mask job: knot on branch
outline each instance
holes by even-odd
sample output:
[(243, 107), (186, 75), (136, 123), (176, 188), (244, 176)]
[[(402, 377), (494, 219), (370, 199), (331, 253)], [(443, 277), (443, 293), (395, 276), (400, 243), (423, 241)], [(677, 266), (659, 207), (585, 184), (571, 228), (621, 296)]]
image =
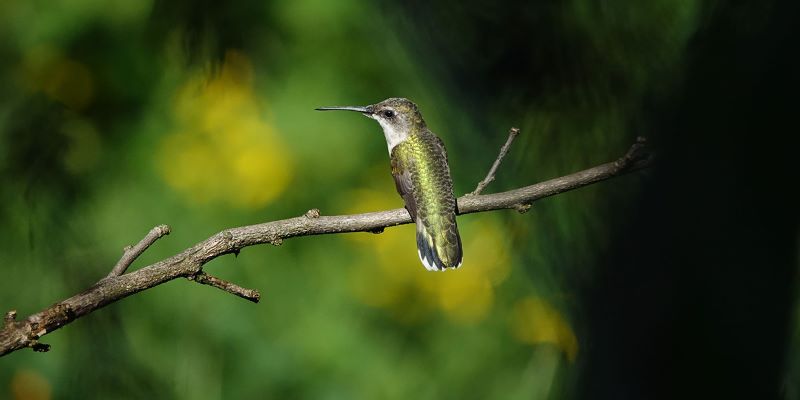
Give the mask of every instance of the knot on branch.
[[(64, 324), (71, 321), (75, 319), (75, 313), (71, 306), (67, 304), (60, 303), (53, 306), (53, 313), (57, 314), (57, 319), (64, 322)], [(37, 333), (37, 336), (42, 336), (47, 333), (44, 327), (41, 334)]]
[(312, 208), (305, 213), (305, 217), (309, 219), (315, 219), (320, 217), (320, 210), (316, 208)]
[(48, 344), (42, 343), (37, 340), (32, 340), (29, 345), (35, 352), (47, 352), (50, 350), (51, 346)]
[(171, 227), (165, 224), (155, 226), (154, 230), (155, 230), (158, 237), (162, 237), (171, 233)]
[(223, 254), (233, 254), (238, 256), (240, 247), (236, 242), (233, 233), (227, 230), (220, 232), (205, 242), (205, 246), (199, 246), (195, 249), (197, 258), (196, 263), (192, 263), (194, 266), (193, 271), (195, 272), (199, 271), (201, 266), (210, 260)]
[(647, 150), (647, 141), (646, 137), (638, 136), (625, 155), (614, 162), (615, 168), (620, 171), (631, 167), (638, 162), (642, 161), (646, 161), (652, 156)]
[(17, 314), (17, 310), (10, 310), (5, 314), (4, 319), (4, 325), (7, 325), (14, 322), (16, 318)]
[[(45, 318), (51, 321), (58, 321), (50, 330), (54, 330), (73, 321), (76, 317), (74, 310), (68, 304), (58, 303), (51, 308)], [(48, 329), (46, 324), (40, 324), (40, 318), (29, 318), (28, 321), (31, 331), (30, 337), (32, 345), (29, 347), (33, 347), (33, 343), (36, 343), (36, 339), (37, 339), (49, 333)], [(49, 350), (50, 345), (39, 344), (42, 346), (46, 346), (47, 350), (33, 350), (40, 351), (45, 351)]]
[(532, 205), (532, 203), (525, 203), (521, 204), (517, 204), (514, 208), (515, 210), (521, 214), (523, 214), (527, 212), (531, 209)]

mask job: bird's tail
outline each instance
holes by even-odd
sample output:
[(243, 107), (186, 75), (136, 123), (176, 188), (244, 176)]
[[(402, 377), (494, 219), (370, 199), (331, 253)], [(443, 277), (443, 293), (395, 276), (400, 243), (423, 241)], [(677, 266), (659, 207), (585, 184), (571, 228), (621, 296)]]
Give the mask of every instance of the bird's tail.
[(442, 271), (448, 268), (456, 269), (460, 267), (462, 263), (463, 255), (461, 240), (455, 222), (448, 232), (438, 235), (431, 235), (425, 227), (421, 223), (417, 223), (417, 230), (416, 237), (419, 257), (426, 269), (430, 271)]

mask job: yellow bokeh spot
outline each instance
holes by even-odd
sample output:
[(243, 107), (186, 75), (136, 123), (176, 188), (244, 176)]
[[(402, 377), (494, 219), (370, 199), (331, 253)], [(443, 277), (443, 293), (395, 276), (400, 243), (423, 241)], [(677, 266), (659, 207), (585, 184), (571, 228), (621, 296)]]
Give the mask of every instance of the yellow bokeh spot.
[(253, 73), (251, 64), (245, 55), (230, 50), (226, 55), (223, 65), (212, 77), (200, 74), (191, 79), (178, 90), (173, 110), (177, 125), (174, 132), (165, 137), (161, 145), (158, 157), (159, 168), (166, 183), (195, 203), (221, 202), (244, 208), (257, 208), (268, 204), (285, 190), (291, 178), (293, 160), (273, 127), (260, 116), (260, 104), (252, 88)]
[(454, 271), (446, 271), (430, 280), (434, 285), (435, 292), (438, 298), (438, 302), (441, 308), (452, 320), (462, 323), (475, 323), (483, 319), (488, 312), (494, 300), (494, 290), (489, 280), (482, 271), (475, 269), (466, 269)]
[(527, 297), (515, 305), (511, 323), (512, 332), (519, 341), (533, 345), (540, 344), (552, 344), (562, 351), (570, 362), (575, 360), (578, 350), (578, 343), (576, 337), (569, 324), (555, 308), (543, 299), (532, 297)]
[(499, 284), (507, 278), (510, 272), (510, 254), (508, 233), (505, 227), (501, 225), (497, 218), (489, 215), (474, 216), (477, 220), (466, 235), (462, 234), (465, 250), (464, 267), (481, 270), (494, 286)]
[(507, 239), (502, 228), (497, 219), (491, 216), (476, 216), (469, 226), (462, 223), (460, 227), (464, 251), (464, 262), (459, 270), (420, 275), (416, 285), (436, 297), (440, 307), (450, 319), (460, 323), (471, 324), (481, 321), (489, 312), (494, 301), (494, 287), (503, 282), (510, 274), (509, 253)]
[(94, 81), (90, 72), (84, 64), (64, 56), (57, 50), (49, 46), (38, 46), (32, 48), (25, 53), (19, 69), (19, 76), (22, 86), (33, 92), (42, 92), (48, 97), (74, 110), (83, 110), (91, 101), (94, 94)]
[(15, 400), (47, 400), (51, 398), (51, 386), (47, 379), (35, 371), (22, 369), (16, 372), (11, 379), (10, 386), (11, 398)]
[[(415, 238), (416, 230), (414, 225), (388, 228), (381, 235), (361, 234), (348, 235), (352, 244), (363, 254), (362, 261), (355, 264), (351, 279), (353, 294), (367, 305), (385, 308), (402, 320), (408, 320), (410, 315), (416, 318), (438, 309), (452, 321), (463, 324), (474, 324), (483, 320), (490, 311), (494, 301), (495, 287), (506, 279), (510, 271), (507, 240), (497, 219), (488, 216), (480, 218), (465, 229), (461, 227), (465, 257), (463, 266), (456, 271), (432, 272), (426, 271), (418, 257)], [(368, 189), (361, 189), (345, 194), (344, 199), (348, 205), (346, 212), (355, 213), (387, 209), (402, 205), (402, 201), (394, 191), (380, 191)]]

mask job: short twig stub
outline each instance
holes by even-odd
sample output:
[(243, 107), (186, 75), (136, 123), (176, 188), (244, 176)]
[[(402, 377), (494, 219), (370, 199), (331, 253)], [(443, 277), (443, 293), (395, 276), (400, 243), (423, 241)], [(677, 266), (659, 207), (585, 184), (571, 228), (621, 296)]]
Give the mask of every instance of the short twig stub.
[(478, 195), (495, 179), (497, 170), (500, 164), (508, 152), (513, 141), (520, 132), (519, 128), (513, 127), (509, 130), (509, 135), (506, 142), (501, 148), (498, 156), (491, 167), (485, 178), (479, 182), (475, 190), (467, 195), (473, 196)]
[(120, 276), (120, 275), (124, 274), (128, 267), (145, 251), (158, 239), (170, 233), (171, 229), (168, 225), (159, 225), (150, 230), (148, 233), (140, 242), (133, 246), (126, 246), (124, 249), (123, 255), (107, 276), (108, 277)]

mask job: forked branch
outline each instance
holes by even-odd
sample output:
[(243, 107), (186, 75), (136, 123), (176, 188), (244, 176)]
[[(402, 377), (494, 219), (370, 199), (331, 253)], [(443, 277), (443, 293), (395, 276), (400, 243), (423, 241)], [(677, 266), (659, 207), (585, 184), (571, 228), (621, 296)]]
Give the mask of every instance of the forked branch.
[(158, 239), (170, 233), (170, 227), (166, 225), (160, 225), (153, 228), (136, 246), (126, 247), (122, 257), (107, 276), (109, 277), (122, 275), (131, 264)]
[[(0, 331), (0, 356), (28, 347), (45, 352), (49, 347), (37, 341), (43, 336), (79, 318), (118, 300), (177, 278), (185, 278), (221, 289), (256, 303), (260, 297), (259, 293), (208, 275), (202, 269), (207, 262), (224, 254), (237, 253), (245, 247), (261, 244), (278, 245), (284, 240), (292, 237), (351, 232), (379, 232), (386, 228), (412, 222), (406, 209), (399, 209), (351, 215), (322, 216), (316, 208), (299, 217), (224, 230), (176, 255), (132, 272), (124, 273), (131, 262), (154, 241), (168, 232), (168, 228), (156, 227), (139, 244), (128, 250), (109, 276), (82, 292), (49, 307), (20, 321), (16, 321), (16, 311), (5, 314), (4, 325)], [(525, 212), (534, 201), (647, 167), (652, 164), (652, 158), (644, 150), (644, 139), (640, 138), (621, 159), (575, 173), (535, 184), (503, 192), (485, 195), (467, 195), (458, 199), (459, 214), (465, 214), (503, 209), (514, 209)], [(514, 137), (510, 137), (486, 179), (475, 190), (479, 193), (491, 180)]]

